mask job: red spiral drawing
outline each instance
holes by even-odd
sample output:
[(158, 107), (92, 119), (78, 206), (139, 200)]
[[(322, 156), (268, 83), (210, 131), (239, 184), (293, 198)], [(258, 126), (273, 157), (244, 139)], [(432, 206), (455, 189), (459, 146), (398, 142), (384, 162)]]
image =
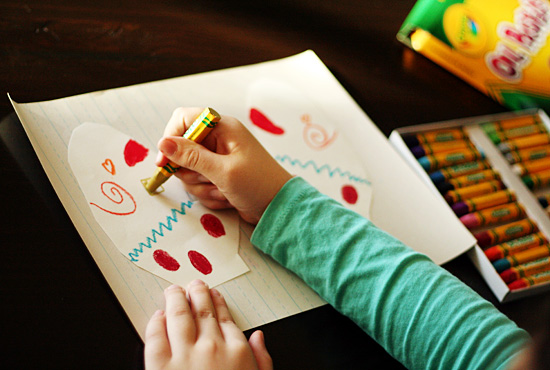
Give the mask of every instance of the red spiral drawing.
[[(127, 215), (133, 214), (137, 209), (137, 205), (132, 195), (126, 190), (121, 186), (115, 183), (110, 181), (106, 181), (101, 184), (101, 190), (104, 196), (109, 200), (114, 203), (118, 205), (122, 204), (126, 199), (130, 199), (133, 204), (133, 208), (131, 211), (121, 212), (112, 211), (104, 208), (94, 203), (90, 202), (90, 204), (110, 214), (122, 216)], [(106, 194), (105, 187), (110, 186), (107, 190), (110, 194)], [(125, 199), (124, 195), (129, 196)]]

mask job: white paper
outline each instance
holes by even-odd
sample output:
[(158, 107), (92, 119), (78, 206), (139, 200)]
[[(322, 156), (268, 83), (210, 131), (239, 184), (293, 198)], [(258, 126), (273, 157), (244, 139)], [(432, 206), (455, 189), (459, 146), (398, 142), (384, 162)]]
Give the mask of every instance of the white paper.
[(194, 202), (178, 180), (166, 181), (162, 186), (162, 192), (150, 196), (140, 180), (151, 177), (156, 168), (154, 161), (156, 153), (130, 137), (107, 125), (92, 123), (84, 123), (73, 130), (68, 149), (68, 160), (96, 220), (124, 256), (140, 267), (172, 283), (185, 286), (194, 279), (201, 279), (211, 286), (215, 286), (234, 278), (249, 270), (238, 254), (239, 236), (239, 219), (235, 211), (218, 212), (207, 209), (198, 202)]
[(276, 159), (293, 175), (301, 176), (320, 191), (368, 218), (372, 192), (371, 183), (362, 162), (340, 129), (347, 119), (344, 113), (341, 118), (341, 124), (337, 125), (330, 120), (322, 110), (309, 99), (297, 88), (282, 82), (263, 78), (255, 82), (249, 87), (247, 100), (248, 118), (245, 122), (258, 139), (270, 153)]
[[(72, 131), (83, 122), (101, 122), (123, 132), (149, 148), (155, 147), (173, 110), (178, 106), (212, 107), (222, 114), (234, 116), (245, 122), (249, 114), (248, 98), (250, 87), (262, 79), (278, 81), (298, 90), (325, 114), (326, 118), (350, 144), (363, 163), (372, 185), (372, 198), (370, 206), (370, 219), (379, 227), (397, 237), (413, 248), (428, 255), (437, 263), (442, 263), (471, 248), (471, 234), (454, 228), (456, 217), (449, 213), (448, 206), (435, 197), (393, 148), (384, 136), (311, 50), (293, 57), (247, 66), (75, 96), (46, 102), (13, 105), (56, 192), (85, 243), (138, 332), (143, 336), (146, 324), (153, 313), (164, 306), (163, 290), (167, 282), (137, 267), (120, 253), (97, 223), (68, 163), (67, 148)], [(251, 246), (250, 241), (252, 230), (249, 224), (241, 223), (239, 253), (251, 271), (219, 286), (239, 327), (245, 330), (320, 306), (325, 303), (297, 277)], [(316, 115), (310, 118), (316, 122)]]

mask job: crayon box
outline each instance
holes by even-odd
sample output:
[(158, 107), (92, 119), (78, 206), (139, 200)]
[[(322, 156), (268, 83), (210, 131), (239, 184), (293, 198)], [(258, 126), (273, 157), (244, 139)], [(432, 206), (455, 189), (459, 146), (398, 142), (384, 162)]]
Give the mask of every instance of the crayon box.
[[(462, 221), (459, 227), (464, 227), (477, 241), (467, 253), (499, 301), (504, 302), (544, 292), (550, 291), (550, 263), (544, 261), (549, 261), (550, 251), (550, 207), (550, 120), (545, 112), (539, 108), (520, 111), (411, 126), (393, 130), (389, 139), (392, 144), (423, 181), (441, 201), (447, 203), (451, 212)], [(531, 266), (533, 261), (543, 268), (531, 276), (520, 275), (527, 286), (520, 289), (503, 280), (503, 268), (510, 275), (510, 270)], [(528, 245), (528, 250), (515, 250), (505, 248), (521, 245), (521, 241), (538, 235), (539, 243)], [(507, 252), (491, 260), (488, 249)]]
[(550, 0), (419, 0), (408, 15), (397, 35), (397, 39), (409, 47), (430, 59), (503, 105), (516, 110), (538, 107), (550, 112)]

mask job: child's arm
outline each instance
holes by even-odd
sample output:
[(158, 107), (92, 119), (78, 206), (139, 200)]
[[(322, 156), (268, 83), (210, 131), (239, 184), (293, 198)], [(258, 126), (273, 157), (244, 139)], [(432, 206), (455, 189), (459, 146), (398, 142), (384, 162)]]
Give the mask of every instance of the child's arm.
[[(432, 262), (374, 226), (371, 222), (322, 195), (300, 178), (289, 180), (291, 176), (268, 154), (239, 121), (224, 116), (201, 146), (179, 137), (164, 138), (158, 144), (164, 155), (156, 164), (161, 164), (167, 159), (189, 169), (178, 172), (189, 191), (199, 197), (204, 204), (214, 208), (235, 207), (246, 221), (259, 222), (251, 241), (299, 276), (334, 307), (353, 320), (397, 359), (411, 369), (503, 369), (530, 339), (527, 334), (456, 278)], [(201, 110), (180, 109), (175, 112), (164, 134), (179, 136)]]
[(324, 299), (345, 315), (349, 317), (409, 369), (504, 369), (529, 341), (529, 336), (493, 306), (445, 270), (433, 263), (428, 257), (414, 251), (376, 227), (369, 221), (321, 194), (300, 178), (294, 178), (285, 185), (268, 207), (253, 234), (252, 243), (273, 257), (284, 266), (295, 272)]

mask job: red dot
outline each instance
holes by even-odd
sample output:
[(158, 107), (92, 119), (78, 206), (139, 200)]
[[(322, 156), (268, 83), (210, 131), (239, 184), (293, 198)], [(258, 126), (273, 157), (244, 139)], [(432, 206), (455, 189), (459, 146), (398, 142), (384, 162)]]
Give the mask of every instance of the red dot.
[(211, 273), (213, 269), (211, 264), (205, 256), (200, 253), (192, 250), (188, 252), (188, 256), (192, 265), (200, 272), (205, 275), (207, 275)]
[(124, 150), (124, 155), (125, 161), (129, 167), (134, 167), (137, 163), (141, 162), (146, 158), (148, 153), (148, 149), (134, 140), (130, 139), (127, 143)]
[(154, 259), (160, 266), (169, 271), (177, 271), (181, 265), (171, 256), (166, 251), (158, 249), (160, 250), (155, 250), (153, 253), (153, 257)]
[(226, 235), (225, 230), (222, 222), (215, 216), (211, 214), (205, 214), (199, 219), (203, 227), (212, 237), (216, 238)]
[(348, 185), (344, 185), (341, 190), (343, 199), (348, 203), (350, 204), (354, 204), (357, 202), (358, 198), (358, 193), (354, 186)]

